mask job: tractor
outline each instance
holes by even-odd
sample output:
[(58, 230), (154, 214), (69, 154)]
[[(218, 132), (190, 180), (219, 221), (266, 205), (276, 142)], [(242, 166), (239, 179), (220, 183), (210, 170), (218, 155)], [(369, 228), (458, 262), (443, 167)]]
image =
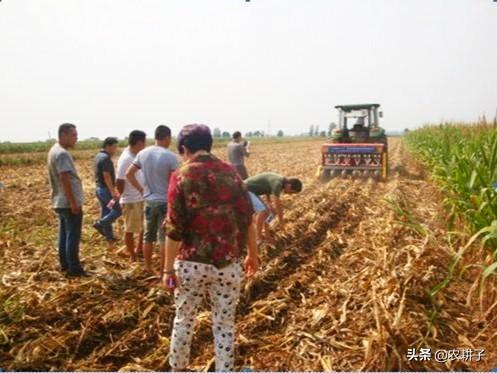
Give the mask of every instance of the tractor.
[(339, 114), (339, 122), (338, 127), (332, 130), (331, 137), (321, 148), (321, 163), (318, 169), (317, 174), (321, 180), (326, 181), (334, 177), (347, 175), (369, 177), (386, 180), (388, 172), (388, 144), (384, 129), (379, 126), (379, 119), (382, 115), (379, 104), (357, 104), (355, 105), (339, 105), (335, 106)]

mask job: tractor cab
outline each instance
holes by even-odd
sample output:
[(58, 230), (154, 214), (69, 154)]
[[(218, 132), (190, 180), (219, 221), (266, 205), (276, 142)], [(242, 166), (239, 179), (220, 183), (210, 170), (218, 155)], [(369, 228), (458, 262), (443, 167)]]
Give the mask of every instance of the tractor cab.
[(386, 179), (388, 167), (387, 146), (387, 139), (384, 129), (380, 127), (379, 120), (382, 116), (379, 104), (356, 104), (354, 105), (338, 105), (334, 107), (338, 110), (338, 128), (334, 129), (331, 135), (331, 139), (322, 145), (322, 159), (318, 171), (319, 177), (325, 180), (335, 176), (353, 175), (376, 176)]
[(332, 139), (337, 142), (359, 142), (364, 141), (368, 142), (375, 139), (380, 138), (384, 135), (384, 131), (379, 125), (379, 119), (382, 115), (379, 104), (358, 104), (356, 105), (338, 105), (334, 107), (338, 110), (338, 127), (332, 133)]

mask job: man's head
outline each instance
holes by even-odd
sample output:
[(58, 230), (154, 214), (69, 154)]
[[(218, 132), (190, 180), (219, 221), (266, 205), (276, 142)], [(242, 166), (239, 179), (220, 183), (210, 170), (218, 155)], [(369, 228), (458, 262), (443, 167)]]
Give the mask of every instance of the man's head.
[(211, 152), (213, 140), (209, 127), (203, 124), (191, 124), (183, 127), (178, 135), (177, 144), (179, 154), (185, 157), (189, 157), (197, 152), (202, 150), (207, 152)]
[(110, 155), (112, 156), (117, 152), (118, 148), (118, 139), (114, 137), (106, 137), (104, 141), (102, 147), (102, 149)]
[(288, 194), (292, 194), (299, 193), (301, 192), (303, 187), (302, 183), (299, 179), (295, 178), (285, 178), (283, 184), (283, 191)]
[(156, 145), (162, 146), (166, 148), (168, 148), (171, 142), (171, 132), (170, 128), (164, 125), (160, 125), (156, 128), (155, 133), (155, 137)]
[(232, 136), (234, 141), (236, 142), (240, 142), (242, 138), (241, 132), (239, 131), (235, 131), (237, 132), (234, 132)]
[(363, 126), (365, 123), (365, 118), (363, 117), (358, 117), (356, 121), (355, 125), (359, 125)]
[(60, 145), (61, 145), (65, 148), (70, 148), (74, 147), (78, 139), (78, 136), (76, 128), (77, 127), (73, 124), (69, 123), (65, 123), (61, 125), (60, 124), (58, 131), (58, 141)]
[(140, 151), (145, 148), (146, 142), (146, 133), (142, 131), (138, 130), (133, 130), (135, 131), (130, 132), (128, 139), (128, 143), (131, 150), (134, 154), (136, 154)]

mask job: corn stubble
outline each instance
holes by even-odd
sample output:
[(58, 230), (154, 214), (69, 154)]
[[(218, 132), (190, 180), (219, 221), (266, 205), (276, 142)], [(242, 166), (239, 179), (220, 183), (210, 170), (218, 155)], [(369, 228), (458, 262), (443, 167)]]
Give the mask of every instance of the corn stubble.
[[(258, 370), (409, 370), (486, 369), (496, 363), (492, 324), (496, 315), (465, 301), (473, 281), (470, 271), (450, 283), (444, 290), (431, 297), (429, 291), (447, 276), (451, 253), (440, 203), (441, 196), (437, 189), (425, 180), (423, 170), (406, 154), (401, 139), (392, 139), (390, 144), (392, 177), (384, 184), (361, 180), (334, 180), (324, 185), (313, 178), (319, 158), (319, 141), (254, 147), (248, 167), (252, 174), (268, 170), (303, 178), (305, 189), (301, 196), (285, 197), (287, 225), (283, 231), (275, 230), (273, 243), (261, 247), (261, 270), (245, 284), (238, 310), (237, 343), (237, 368), (249, 366)], [(90, 229), (90, 223), (99, 211), (93, 196), (91, 162), (81, 160), (80, 167), (88, 200), (82, 249), (86, 267), (96, 273), (92, 278), (68, 281), (58, 273), (54, 243), (55, 219), (48, 206), (48, 191), (44, 166), (4, 167), (1, 173), (6, 189), (0, 193), (1, 300), (4, 308), (0, 310), (0, 366), (7, 369), (23, 370), (169, 370), (167, 359), (174, 307), (170, 296), (142, 274), (140, 266), (130, 265), (122, 254), (106, 252), (103, 241)], [(406, 361), (407, 349), (417, 347), (446, 348), (486, 348), (487, 358), (482, 362), (464, 362)], [(204, 370), (212, 366), (213, 350), (210, 315), (207, 300), (198, 314), (192, 353), (192, 369)]]

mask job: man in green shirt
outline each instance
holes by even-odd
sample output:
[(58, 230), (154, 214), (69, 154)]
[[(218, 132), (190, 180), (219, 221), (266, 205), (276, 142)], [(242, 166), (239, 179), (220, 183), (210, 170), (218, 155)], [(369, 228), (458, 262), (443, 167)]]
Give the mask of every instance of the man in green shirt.
[[(287, 178), (275, 173), (265, 172), (251, 177), (245, 180), (245, 183), (250, 195), (252, 201), (254, 205), (254, 210), (259, 212), (256, 221), (258, 241), (262, 239), (262, 230), (264, 226), (265, 238), (269, 240), (269, 225), (267, 219), (272, 214), (278, 216), (279, 224), (280, 228), (284, 228), (285, 223), (283, 213), (283, 207), (280, 200), (281, 193), (294, 194), (302, 191), (302, 182), (296, 178)], [(266, 196), (267, 203), (268, 207), (261, 211), (256, 207), (262, 195)]]

